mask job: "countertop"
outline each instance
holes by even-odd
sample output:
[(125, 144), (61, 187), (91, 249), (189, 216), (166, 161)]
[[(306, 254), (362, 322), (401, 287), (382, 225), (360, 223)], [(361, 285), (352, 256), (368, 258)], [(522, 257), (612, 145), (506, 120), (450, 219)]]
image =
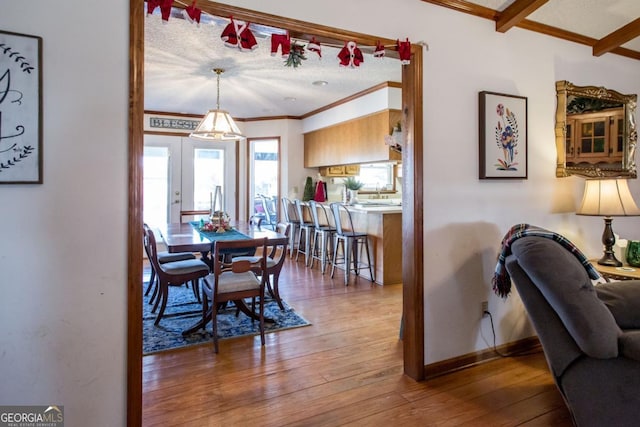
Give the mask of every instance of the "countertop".
[(369, 213), (389, 214), (402, 213), (402, 206), (398, 205), (383, 205), (385, 206), (378, 205), (364, 204), (356, 203), (348, 208), (355, 211), (359, 211)]

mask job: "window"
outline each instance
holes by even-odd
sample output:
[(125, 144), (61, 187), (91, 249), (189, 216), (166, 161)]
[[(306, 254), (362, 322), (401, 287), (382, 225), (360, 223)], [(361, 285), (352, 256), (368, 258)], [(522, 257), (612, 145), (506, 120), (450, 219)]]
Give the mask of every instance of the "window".
[(355, 178), (364, 184), (361, 191), (391, 191), (395, 190), (394, 181), (394, 163), (375, 163), (373, 164), (364, 164), (360, 165), (360, 174)]
[[(223, 194), (225, 190), (224, 173), (225, 169), (224, 164), (224, 151), (221, 149), (213, 149), (195, 148), (193, 160), (193, 201), (194, 210), (205, 210), (211, 208), (211, 196), (217, 185), (222, 187)], [(216, 205), (216, 209), (221, 209), (222, 207)]]

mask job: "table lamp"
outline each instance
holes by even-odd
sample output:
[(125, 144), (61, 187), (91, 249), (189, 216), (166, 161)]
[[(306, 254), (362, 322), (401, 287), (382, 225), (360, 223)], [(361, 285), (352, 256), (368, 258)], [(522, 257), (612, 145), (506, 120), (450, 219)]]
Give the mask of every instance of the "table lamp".
[(615, 237), (611, 225), (613, 216), (631, 216), (640, 215), (640, 209), (638, 209), (629, 190), (626, 179), (587, 179), (585, 183), (585, 189), (581, 205), (576, 214), (581, 215), (604, 216), (605, 227), (602, 237), (602, 242), (604, 246), (604, 256), (596, 262), (601, 265), (620, 267), (622, 264), (615, 256), (613, 249), (615, 242)]

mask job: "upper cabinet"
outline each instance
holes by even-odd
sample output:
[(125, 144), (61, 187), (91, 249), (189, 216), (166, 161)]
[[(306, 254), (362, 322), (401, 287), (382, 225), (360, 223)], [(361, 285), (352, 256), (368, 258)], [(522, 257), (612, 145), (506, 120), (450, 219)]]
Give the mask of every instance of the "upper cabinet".
[(394, 160), (401, 160), (401, 154), (389, 148), (389, 145), (385, 144), (385, 136), (389, 135), (391, 131), (402, 119), (400, 110), (385, 110), (380, 112), (369, 115), (310, 132), (304, 135), (304, 166), (308, 168), (315, 167), (369, 163)]

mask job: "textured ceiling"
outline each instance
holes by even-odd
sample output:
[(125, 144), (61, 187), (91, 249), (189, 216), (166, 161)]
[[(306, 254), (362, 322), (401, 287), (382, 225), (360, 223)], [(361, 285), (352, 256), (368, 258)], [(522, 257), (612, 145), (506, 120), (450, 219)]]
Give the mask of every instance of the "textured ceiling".
[[(307, 52), (307, 58), (299, 68), (284, 67), (281, 55), (272, 56), (270, 35), (284, 30), (262, 26), (251, 26), (258, 44), (256, 49), (247, 53), (225, 46), (219, 38), (229, 19), (204, 14), (199, 27), (182, 19), (182, 10), (174, 8), (168, 23), (162, 23), (158, 9), (145, 20), (145, 110), (202, 114), (207, 110), (216, 106), (216, 78), (212, 68), (226, 69), (220, 80), (220, 107), (229, 111), (235, 118), (246, 118), (272, 116), (300, 116), (386, 81), (401, 82), (401, 66), (399, 60), (388, 57), (379, 60), (371, 55), (371, 47), (361, 46), (366, 55), (363, 64), (355, 69), (340, 67), (336, 56), (342, 46), (322, 45), (322, 58), (311, 52)], [(546, 2), (537, 0), (540, 6), (524, 19), (599, 40), (640, 17), (640, 0), (550, 0)], [(427, 2), (482, 16), (477, 8), (488, 8), (489, 12), (502, 12), (515, 2), (532, 3), (528, 0), (422, 0)], [(640, 53), (640, 37), (622, 43), (621, 47)], [(327, 81), (325, 86), (312, 85), (316, 81)]]
[[(247, 52), (225, 46), (219, 36), (229, 21), (225, 19), (210, 19), (197, 26), (177, 17), (171, 17), (167, 23), (163, 24), (159, 15), (153, 15), (145, 18), (145, 110), (152, 110), (201, 114), (216, 105), (216, 76), (211, 70), (216, 67), (226, 69), (220, 79), (220, 107), (227, 110), (236, 118), (275, 116), (299, 116), (386, 81), (401, 82), (401, 66), (399, 60), (387, 57), (379, 59), (368, 53), (359, 68), (339, 67), (337, 54), (342, 47), (321, 46), (322, 58), (312, 52), (305, 53), (307, 58), (299, 68), (285, 67), (279, 50), (275, 57), (271, 55), (271, 41), (268, 28), (260, 27), (253, 31), (259, 45), (255, 50)], [(317, 81), (327, 81), (326, 86), (312, 85)]]

